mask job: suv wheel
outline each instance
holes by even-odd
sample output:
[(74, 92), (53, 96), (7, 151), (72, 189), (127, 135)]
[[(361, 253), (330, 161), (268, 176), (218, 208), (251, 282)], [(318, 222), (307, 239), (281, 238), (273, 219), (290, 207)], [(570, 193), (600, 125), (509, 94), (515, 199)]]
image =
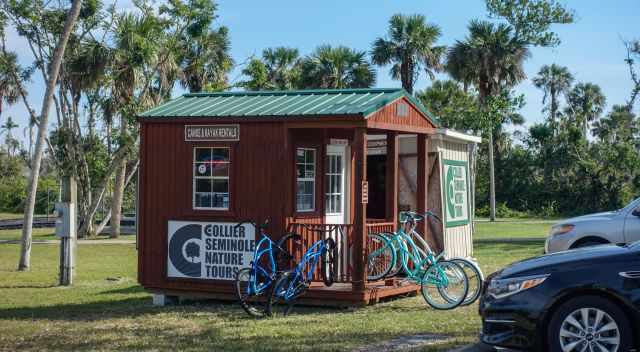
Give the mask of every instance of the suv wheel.
[(628, 351), (631, 345), (631, 329), (627, 318), (622, 310), (617, 305), (606, 299), (595, 296), (585, 296), (572, 299), (559, 307), (552, 315), (548, 331), (550, 348), (552, 352), (590, 351), (617, 352)]

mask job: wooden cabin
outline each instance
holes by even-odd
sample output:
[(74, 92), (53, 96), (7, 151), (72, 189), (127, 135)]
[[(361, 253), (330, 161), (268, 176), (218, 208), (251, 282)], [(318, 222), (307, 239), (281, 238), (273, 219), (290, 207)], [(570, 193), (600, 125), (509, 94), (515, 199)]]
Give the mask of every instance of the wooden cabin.
[[(198, 296), (234, 300), (234, 273), (251, 262), (253, 245), (258, 239), (254, 228), (246, 227), (234, 231), (232, 226), (245, 219), (261, 222), (268, 218), (271, 222), (267, 232), (274, 240), (287, 230), (302, 234), (306, 248), (322, 236), (299, 225), (331, 230), (339, 246), (338, 281), (332, 286), (312, 285), (303, 300), (313, 304), (358, 305), (373, 303), (382, 298), (416, 292), (418, 286), (397, 280), (367, 282), (367, 233), (395, 230), (399, 208), (424, 211), (432, 207), (444, 212), (439, 175), (448, 164), (439, 146), (450, 138), (438, 129), (438, 121), (419, 101), (402, 89), (346, 89), (328, 90), (237, 92), (186, 94), (140, 115), (141, 132), (138, 219), (139, 282), (152, 293), (168, 296)], [(447, 227), (461, 224), (445, 222), (444, 226), (422, 223), (419, 231), (439, 249)], [(471, 219), (471, 188), (467, 181), (465, 188), (467, 225)], [(464, 172), (456, 169), (452, 177), (469, 179), (469, 167), (466, 163)], [(402, 154), (412, 161), (401, 162)]]

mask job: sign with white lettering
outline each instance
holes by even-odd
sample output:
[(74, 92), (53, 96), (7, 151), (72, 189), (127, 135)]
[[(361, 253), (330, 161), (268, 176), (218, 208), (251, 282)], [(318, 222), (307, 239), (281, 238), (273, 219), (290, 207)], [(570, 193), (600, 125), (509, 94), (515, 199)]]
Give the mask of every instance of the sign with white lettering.
[(238, 141), (240, 138), (240, 128), (238, 124), (231, 125), (185, 125), (185, 141)]
[(366, 204), (368, 203), (369, 191), (369, 186), (367, 181), (362, 181), (362, 204)]
[(168, 247), (167, 276), (177, 278), (189, 278), (215, 280), (235, 280), (236, 273), (241, 269), (250, 266), (256, 244), (255, 237), (255, 229), (251, 224), (246, 224), (236, 227), (237, 223), (168, 221)]
[(445, 199), (445, 222), (447, 227), (451, 227), (469, 224), (469, 205), (468, 182), (468, 167), (467, 163), (463, 161), (449, 160), (443, 159), (443, 172), (444, 178), (443, 183)]

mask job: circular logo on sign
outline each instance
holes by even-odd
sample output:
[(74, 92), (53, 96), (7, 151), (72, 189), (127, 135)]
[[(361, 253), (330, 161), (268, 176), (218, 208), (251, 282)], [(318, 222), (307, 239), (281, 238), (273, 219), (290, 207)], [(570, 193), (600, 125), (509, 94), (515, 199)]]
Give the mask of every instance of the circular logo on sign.
[(198, 166), (198, 172), (201, 174), (205, 174), (207, 170), (206, 167), (206, 165), (202, 164)]
[(185, 276), (196, 277), (201, 277), (201, 262), (200, 257), (202, 243), (201, 239), (202, 229), (201, 225), (191, 224), (179, 228), (171, 237), (169, 243), (168, 255), (171, 262), (176, 269)]
[(455, 196), (454, 189), (454, 174), (453, 172), (454, 168), (450, 166), (447, 171), (446, 180), (445, 184), (447, 193), (446, 201), (447, 205), (447, 211), (451, 218), (455, 217), (455, 212), (454, 205), (453, 201)]

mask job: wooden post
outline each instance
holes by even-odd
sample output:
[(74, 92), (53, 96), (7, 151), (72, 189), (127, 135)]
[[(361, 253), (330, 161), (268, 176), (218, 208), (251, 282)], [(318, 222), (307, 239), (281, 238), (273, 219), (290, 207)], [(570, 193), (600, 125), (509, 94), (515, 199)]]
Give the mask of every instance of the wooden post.
[(386, 168), (386, 220), (394, 222), (392, 223), (397, 224), (398, 210), (398, 181), (399, 157), (398, 132), (387, 132), (387, 145)]
[[(424, 134), (417, 134), (417, 152), (418, 156), (417, 165), (417, 208), (417, 212), (421, 214), (428, 210), (428, 181), (429, 177), (428, 172), (428, 152), (429, 146), (428, 135)], [(426, 220), (418, 223), (417, 231), (426, 239), (428, 238), (428, 221)]]
[(59, 284), (65, 286), (69, 286), (73, 284), (74, 269), (75, 269), (77, 231), (76, 220), (77, 190), (76, 180), (72, 177), (64, 177), (62, 181), (61, 194), (61, 202), (69, 205), (63, 209), (65, 210), (60, 219), (56, 220), (62, 222), (59, 228), (57, 223), (56, 231), (61, 240), (60, 255), (60, 267)]
[(354, 272), (352, 278), (352, 290), (361, 292), (365, 290), (367, 277), (366, 260), (366, 243), (367, 239), (366, 226), (366, 210), (367, 204), (363, 202), (363, 188), (364, 184), (367, 180), (367, 167), (366, 163), (367, 155), (366, 128), (356, 128), (354, 132), (353, 150), (354, 162), (354, 178), (355, 182), (354, 189), (354, 212), (353, 233), (354, 239), (353, 243), (354, 263)]

